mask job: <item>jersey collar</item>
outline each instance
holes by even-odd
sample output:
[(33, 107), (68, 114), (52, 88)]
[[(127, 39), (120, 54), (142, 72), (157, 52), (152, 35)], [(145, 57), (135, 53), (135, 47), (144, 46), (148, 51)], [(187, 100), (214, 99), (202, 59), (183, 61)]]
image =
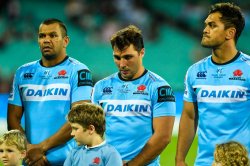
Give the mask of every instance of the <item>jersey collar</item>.
[(213, 60), (211, 56), (211, 59), (212, 63), (216, 65), (225, 65), (231, 63), (237, 59), (240, 55), (240, 51), (238, 51), (234, 57), (234, 58), (228, 61), (229, 62), (221, 63), (217, 63), (214, 61)]
[[(67, 55), (62, 61), (57, 64), (56, 64), (53, 66), (47, 67), (45, 68), (48, 68), (56, 66), (61, 64), (66, 61), (69, 57)], [(39, 62), (41, 66), (45, 67), (44, 65), (43, 64), (41, 59), (40, 58)]]

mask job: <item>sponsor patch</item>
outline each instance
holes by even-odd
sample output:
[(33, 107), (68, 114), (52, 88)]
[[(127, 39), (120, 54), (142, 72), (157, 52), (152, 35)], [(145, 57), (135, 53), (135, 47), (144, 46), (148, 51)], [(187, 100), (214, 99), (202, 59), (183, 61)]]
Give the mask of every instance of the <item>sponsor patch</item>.
[(111, 95), (112, 93), (112, 91), (113, 87), (106, 87), (104, 88), (103, 89), (103, 95)]
[(32, 79), (34, 74), (35, 73), (26, 73), (23, 75), (24, 79)]
[(99, 103), (103, 108), (106, 114), (106, 116), (121, 116), (119, 117), (126, 116), (145, 116), (150, 117), (151, 115), (151, 102), (146, 100), (100, 100)]
[(85, 69), (81, 70), (79, 70), (78, 73), (78, 87), (81, 86), (93, 86), (92, 76), (89, 70)]
[(174, 94), (171, 87), (169, 86), (160, 86), (162, 87), (158, 87), (158, 98), (157, 102), (167, 102), (165, 101), (175, 102), (175, 99)]

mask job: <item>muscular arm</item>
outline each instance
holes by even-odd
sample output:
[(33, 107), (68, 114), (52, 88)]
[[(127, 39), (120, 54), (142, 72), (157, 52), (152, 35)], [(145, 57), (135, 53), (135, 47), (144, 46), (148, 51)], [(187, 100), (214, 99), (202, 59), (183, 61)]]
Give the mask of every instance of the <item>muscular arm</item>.
[(185, 159), (191, 145), (195, 136), (196, 131), (198, 122), (198, 118), (197, 107), (196, 103), (188, 102), (184, 101), (184, 104), (182, 114), (180, 121), (179, 131), (178, 138), (177, 150), (176, 157), (176, 165), (178, 166), (182, 166), (186, 165), (185, 163)]
[(21, 125), (21, 120), (23, 113), (23, 109), (22, 107), (10, 104), (8, 104), (7, 119), (8, 130), (17, 129), (23, 132), (24, 134), (24, 131)]
[(153, 128), (154, 132), (152, 136), (148, 141), (141, 151), (135, 158), (128, 162), (128, 165), (131, 166), (136, 166), (145, 165), (157, 157), (164, 149), (170, 142), (172, 134), (172, 131), (174, 123), (174, 117), (170, 117), (163, 116), (165, 117), (158, 117), (153, 119)]
[[(67, 121), (55, 134), (38, 144), (28, 144), (27, 149), (27, 156), (25, 161), (28, 165), (32, 165), (35, 163), (39, 163), (38, 165), (41, 163), (46, 163), (46, 157), (43, 161), (42, 157), (44, 157), (44, 155), (48, 150), (63, 144), (65, 143), (72, 138), (71, 133), (71, 127)], [(10, 108), (8, 111), (8, 124), (10, 129), (13, 129), (14, 127), (18, 129), (21, 128), (20, 122), (21, 116), (21, 109), (18, 107), (14, 106), (10, 106)], [(72, 104), (72, 106), (76, 104), (86, 102), (90, 102), (89, 100), (85, 100), (83, 101), (79, 101)], [(45, 164), (40, 164), (43, 165)], [(19, 126), (18, 124), (19, 122)]]
[[(71, 127), (67, 121), (56, 133), (42, 142), (40, 144), (43, 151), (44, 152), (45, 152), (54, 147), (56, 147), (65, 143), (72, 138), (71, 133)], [(91, 102), (88, 100), (82, 100), (84, 101), (79, 101), (72, 104), (72, 106), (76, 104), (78, 104), (86, 102)]]

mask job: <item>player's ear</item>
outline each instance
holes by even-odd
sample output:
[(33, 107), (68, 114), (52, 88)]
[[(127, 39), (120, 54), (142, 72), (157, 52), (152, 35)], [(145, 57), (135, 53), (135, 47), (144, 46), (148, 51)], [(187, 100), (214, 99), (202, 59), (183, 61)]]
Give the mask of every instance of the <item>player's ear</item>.
[(63, 39), (63, 47), (66, 48), (70, 41), (70, 40), (69, 36), (65, 36)]
[(227, 40), (234, 39), (236, 32), (236, 28), (232, 27), (231, 27), (227, 29), (226, 32), (226, 38)]
[(89, 130), (89, 134), (91, 134), (92, 135), (95, 131), (95, 126), (93, 125), (89, 125), (88, 130)]
[(145, 52), (145, 48), (142, 48), (139, 53), (140, 56), (143, 57), (144, 57)]

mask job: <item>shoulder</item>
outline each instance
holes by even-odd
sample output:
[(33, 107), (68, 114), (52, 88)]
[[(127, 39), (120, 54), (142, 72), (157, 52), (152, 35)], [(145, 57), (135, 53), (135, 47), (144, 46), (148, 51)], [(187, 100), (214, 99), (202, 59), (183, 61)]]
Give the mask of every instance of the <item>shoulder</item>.
[(119, 154), (115, 147), (111, 145), (106, 143), (106, 144), (102, 146), (102, 150), (106, 153), (112, 154), (113, 153), (118, 153)]
[(22, 70), (23, 69), (32, 67), (36, 66), (39, 62), (39, 60), (35, 60), (37, 61), (34, 61), (24, 64), (18, 68), (18, 70)]
[(95, 86), (99, 86), (106, 85), (106, 84), (111, 85), (109, 84), (118, 78), (118, 73), (114, 73), (114, 74), (108, 76), (96, 82)]
[(250, 56), (246, 54), (241, 52), (241, 55), (240, 60), (247, 64), (248, 65), (250, 65)]
[(71, 57), (69, 57), (68, 60), (70, 64), (71, 65), (76, 67), (74, 68), (80, 69), (84, 69), (89, 70), (88, 66), (81, 62)]
[(209, 56), (204, 58), (195, 63), (188, 68), (187, 72), (188, 73), (186, 74), (195, 72), (200, 71), (202, 72), (204, 68), (204, 71), (207, 65), (208, 67), (208, 64), (211, 60), (211, 55)]
[(39, 67), (40, 67), (39, 62), (39, 60), (38, 60), (36, 61), (35, 61), (24, 64), (21, 66), (16, 70), (16, 74), (24, 72), (29, 72), (35, 70)]
[(82, 146), (79, 146), (72, 148), (70, 152), (71, 157), (72, 156), (75, 156), (79, 154), (79, 153), (82, 151), (80, 150), (85, 148)]
[(211, 61), (211, 59), (212, 55), (208, 56), (202, 59), (190, 66), (190, 68), (196, 68), (202, 66), (206, 64), (210, 61)]
[(169, 84), (165, 79), (153, 72), (148, 70), (147, 75), (148, 78), (147, 78), (150, 82), (150, 84), (157, 86), (167, 86), (165, 85), (170, 86)]

